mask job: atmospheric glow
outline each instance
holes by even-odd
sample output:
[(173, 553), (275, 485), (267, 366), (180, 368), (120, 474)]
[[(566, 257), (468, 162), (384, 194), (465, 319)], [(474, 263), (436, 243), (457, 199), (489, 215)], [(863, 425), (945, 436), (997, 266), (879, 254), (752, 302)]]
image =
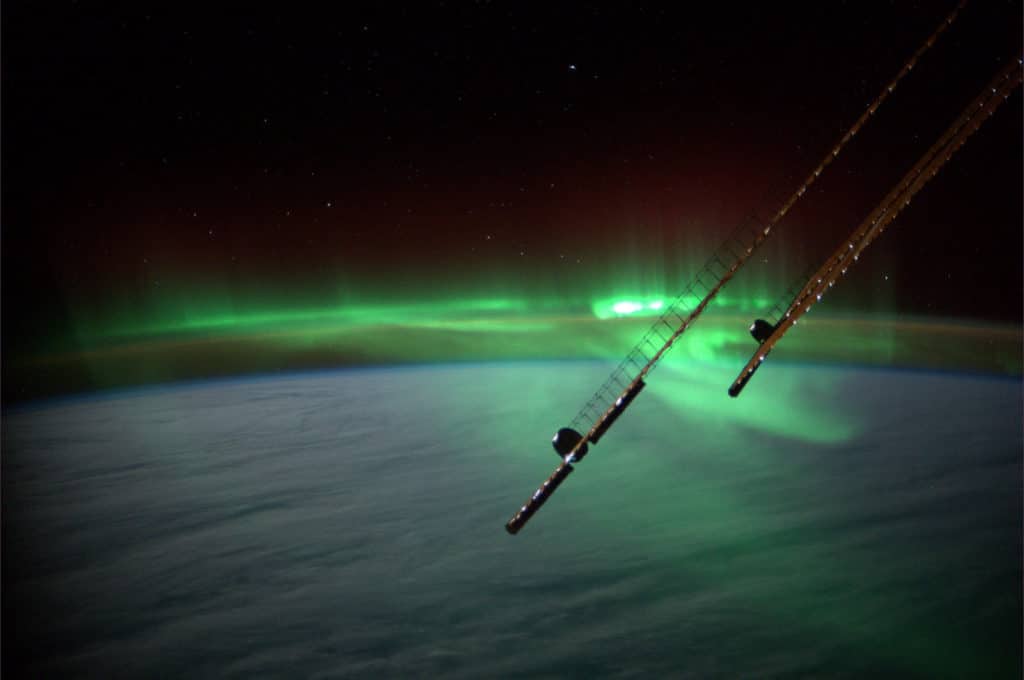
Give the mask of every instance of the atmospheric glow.
[(609, 299), (597, 299), (591, 304), (592, 313), (599, 319), (612, 319), (625, 316), (655, 316), (660, 313), (666, 305), (666, 299), (662, 296), (632, 296), (628, 297), (620, 297)]
[[(676, 302), (676, 298), (664, 295), (656, 296), (633, 295), (608, 299), (604, 298), (595, 300), (592, 304), (593, 315), (600, 319), (611, 319), (626, 316), (659, 316), (671, 303)], [(739, 295), (719, 294), (711, 302), (708, 309), (729, 310), (744, 312), (759, 312), (770, 308), (773, 301), (762, 295)], [(701, 298), (695, 295), (684, 295), (678, 302), (686, 309), (693, 309), (701, 302)]]
[(623, 315), (631, 314), (644, 308), (646, 305), (630, 301), (623, 301), (615, 304), (612, 308), (615, 313)]

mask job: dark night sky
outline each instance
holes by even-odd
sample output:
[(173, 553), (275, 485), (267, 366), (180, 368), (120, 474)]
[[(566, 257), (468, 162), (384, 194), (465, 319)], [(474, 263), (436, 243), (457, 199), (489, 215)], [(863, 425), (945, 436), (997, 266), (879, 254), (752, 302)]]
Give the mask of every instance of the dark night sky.
[[(5, 3), (3, 12), (3, 325), (5, 349), (22, 350), (72, 332), (83, 311), (125, 304), (143, 317), (172, 294), (201, 295), (207, 288), (314, 304), (340, 287), (391, 298), (510, 289), (538, 295), (601, 287), (611, 268), (688, 258), (696, 261), (748, 212), (776, 207), (764, 192), (792, 190), (956, 3), (934, 2), (723, 3), (714, 11), (689, 3), (343, 3), (332, 10), (242, 5), (189, 11), (174, 4)], [(1018, 90), (877, 244), (859, 283), (851, 278), (836, 295), (834, 307), (876, 312), (879, 295), (894, 312), (1016, 321), (1021, 318), (1021, 96)], [(810, 259), (775, 277), (780, 295), (790, 277), (848, 233), (1003, 64), (1020, 52), (1021, 2), (974, 1), (779, 232), (781, 247)], [(895, 291), (877, 291), (882, 270), (891, 273)]]

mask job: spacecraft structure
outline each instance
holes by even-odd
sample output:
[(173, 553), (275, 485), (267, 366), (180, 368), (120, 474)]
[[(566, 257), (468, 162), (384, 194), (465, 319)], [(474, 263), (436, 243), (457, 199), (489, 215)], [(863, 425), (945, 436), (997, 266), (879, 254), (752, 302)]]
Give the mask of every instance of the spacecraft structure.
[(781, 338), (848, 270), (858, 259), (863, 250), (891, 224), (903, 209), (910, 205), (911, 200), (981, 125), (993, 114), (996, 109), (1022, 81), (1022, 67), (1024, 60), (1015, 58), (1001, 70), (995, 76), (898, 183), (852, 233), (806, 282), (778, 321), (773, 324), (763, 319), (756, 319), (750, 328), (751, 334), (760, 345), (728, 390), (731, 397), (738, 396), (769, 353)]
[[(900, 70), (776, 212), (763, 226), (752, 217), (741, 223), (716, 251), (685, 290), (670, 304), (665, 307), (658, 318), (566, 428), (559, 429), (551, 441), (560, 462), (558, 467), (506, 523), (505, 528), (511, 534), (517, 534), (574, 470), (573, 464), (579, 462), (588, 453), (590, 444), (596, 444), (644, 388), (646, 378), (665, 354), (769, 236), (782, 219), (889, 96), (922, 56), (953, 22), (967, 1), (962, 0), (905, 63)], [(765, 328), (761, 330), (767, 339), (772, 329)]]

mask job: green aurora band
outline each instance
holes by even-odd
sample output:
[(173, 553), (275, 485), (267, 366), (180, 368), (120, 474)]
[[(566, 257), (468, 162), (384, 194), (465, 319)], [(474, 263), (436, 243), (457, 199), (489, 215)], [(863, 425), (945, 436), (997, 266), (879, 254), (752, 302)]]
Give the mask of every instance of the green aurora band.
[[(672, 297), (635, 293), (572, 302), (558, 296), (463, 298), (415, 302), (294, 306), (214, 304), (206, 297), (162, 306), (157, 314), (79, 317), (73, 341), (59, 348), (11, 358), (5, 366), (5, 393), (8, 398), (21, 399), (78, 391), (245, 374), (319, 369), (343, 366), (472, 361), (578, 359), (621, 360)], [(772, 360), (907, 366), (970, 370), (1015, 375), (1021, 372), (1021, 336), (1020, 327), (876, 315), (842, 316), (817, 311), (781, 344)], [(746, 327), (770, 306), (766, 296), (720, 295), (667, 354), (670, 363), (693, 361), (724, 363), (739, 369), (755, 347)]]
[[(512, 298), (471, 298), (405, 303), (376, 303), (327, 305), (298, 308), (272, 306), (247, 310), (248, 305), (224, 305), (219, 309), (211, 309), (211, 305), (198, 302), (164, 305), (154, 320), (124, 320), (124, 313), (119, 318), (87, 322), (77, 332), (77, 338), (86, 347), (133, 338), (189, 334), (209, 335), (229, 333), (266, 332), (284, 328), (311, 328), (324, 329), (367, 326), (400, 325), (419, 327), (439, 327), (520, 328), (524, 318), (587, 314), (599, 320), (658, 316), (674, 299), (670, 297), (641, 294), (596, 299), (588, 304), (568, 302), (554, 297), (538, 299)], [(764, 312), (772, 303), (766, 298), (735, 298), (721, 293), (712, 302), (708, 309), (741, 312)], [(700, 299), (692, 295), (681, 298), (685, 305), (696, 306)]]

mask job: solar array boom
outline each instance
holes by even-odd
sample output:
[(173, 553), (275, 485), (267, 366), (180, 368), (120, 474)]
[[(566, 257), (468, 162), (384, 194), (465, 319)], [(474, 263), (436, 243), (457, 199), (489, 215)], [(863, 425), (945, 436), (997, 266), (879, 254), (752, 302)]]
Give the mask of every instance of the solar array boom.
[(904, 64), (895, 77), (891, 80), (763, 227), (746, 222), (737, 227), (705, 265), (686, 289), (668, 306), (571, 422), (571, 430), (586, 431), (562, 457), (562, 461), (551, 475), (506, 523), (506, 530), (511, 534), (517, 534), (575, 468), (571, 466), (586, 454), (588, 445), (596, 443), (645, 385), (645, 379), (671, 347), (768, 237), (793, 206), (872, 116), (923, 55), (955, 20), (968, 0), (961, 0), (951, 12)]
[(863, 250), (891, 224), (911, 200), (981, 125), (993, 114), (996, 109), (1022, 81), (1022, 59), (1016, 57), (996, 75), (901, 180), (811, 277), (792, 301), (785, 314), (768, 337), (763, 341), (729, 389), (730, 396), (737, 397), (766, 357), (782, 337), (835, 283), (859, 257)]

